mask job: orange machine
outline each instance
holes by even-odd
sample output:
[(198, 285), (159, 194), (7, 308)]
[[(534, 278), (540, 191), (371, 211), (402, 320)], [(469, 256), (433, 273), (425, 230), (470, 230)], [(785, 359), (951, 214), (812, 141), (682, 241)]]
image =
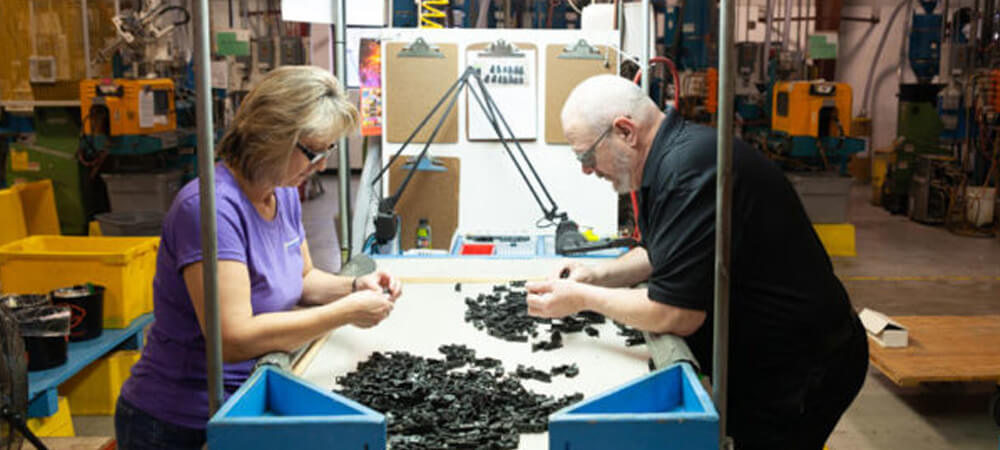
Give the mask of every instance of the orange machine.
[(91, 135), (119, 136), (152, 134), (175, 130), (177, 126), (176, 118), (173, 80), (167, 79), (89, 79), (80, 81), (81, 114), (84, 133)]
[[(772, 102), (772, 130), (792, 136), (806, 136), (818, 138), (824, 136), (851, 135), (852, 111), (852, 91), (850, 85), (844, 83), (817, 81), (794, 81), (792, 82), (778, 82), (774, 85)], [(838, 120), (842, 131), (835, 127)]]

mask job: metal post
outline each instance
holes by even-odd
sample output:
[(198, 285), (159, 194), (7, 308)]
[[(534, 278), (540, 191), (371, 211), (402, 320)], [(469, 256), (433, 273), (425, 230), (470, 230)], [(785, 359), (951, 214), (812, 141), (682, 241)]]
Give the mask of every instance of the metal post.
[[(649, 80), (650, 76), (649, 72), (651, 55), (650, 50), (650, 39), (651, 35), (650, 18), (650, 0), (642, 0), (641, 4), (642, 12), (641, 16), (643, 21), (642, 26), (643, 27), (642, 58), (640, 68), (642, 74), (641, 81), (641, 89), (647, 95), (649, 95)], [(674, 89), (679, 89), (676, 85)]]
[(87, 0), (81, 0), (81, 15), (82, 27), (83, 43), (84, 57), (85, 75), (88, 79), (92, 77), (92, 71), (90, 55), (89, 17), (88, 10), (88, 4)]
[(908, 40), (910, 31), (910, 27), (913, 16), (913, 5), (912, 0), (908, 0), (903, 30), (903, 34), (900, 46), (900, 54), (897, 67), (897, 83), (901, 85), (904, 83), (905, 71), (904, 65), (907, 59), (907, 54)]
[(719, 51), (718, 119), (717, 134), (716, 235), (715, 283), (713, 370), (712, 378), (715, 403), (719, 414), (720, 438), (724, 448), (729, 448), (726, 431), (728, 380), (730, 270), (730, 237), (732, 186), (733, 105), (735, 68), (733, 59), (734, 15), (733, 0), (720, 0)]
[[(351, 243), (350, 228), (350, 174), (348, 141), (345, 134), (339, 141), (339, 155), (338, 166), (340, 231), (339, 238), (341, 253), (341, 264), (346, 263), (350, 256)], [(335, 37), (335, 56), (336, 76), (346, 91), (346, 53), (345, 49), (346, 17), (345, 10), (346, 0), (339, 0), (336, 14)]]
[[(620, 49), (624, 50), (625, 45), (625, 26), (624, 21), (625, 21), (623, 1), (614, 1), (615, 9), (616, 9), (615, 14), (616, 19), (615, 21), (619, 34), (619, 40), (618, 45)], [(641, 70), (641, 66), (639, 69)]]
[[(803, 3), (802, 0), (797, 0), (797, 5), (796, 16), (801, 19), (797, 22), (796, 31), (796, 45), (799, 51), (801, 52), (803, 48), (802, 43), (803, 26), (805, 19), (802, 13), (802, 7)], [(800, 58), (804, 60), (804, 57)]]
[(789, 44), (791, 24), (791, 0), (785, 0), (784, 9), (784, 24), (782, 29), (783, 33), (782, 42), (782, 50), (787, 51), (789, 50)]
[(206, 364), (209, 399), (209, 412), (212, 416), (223, 403), (222, 358), (221, 334), (218, 305), (216, 214), (215, 202), (213, 125), (209, 36), (209, 13), (208, 0), (196, 0), (194, 15), (195, 29), (196, 118), (197, 122), (200, 217), (203, 264), (203, 294), (205, 321)]
[(773, 0), (766, 0), (765, 6), (766, 24), (765, 29), (764, 46), (763, 50), (761, 70), (765, 78), (769, 75), (768, 67), (771, 42), (771, 36), (773, 20), (772, 4)]

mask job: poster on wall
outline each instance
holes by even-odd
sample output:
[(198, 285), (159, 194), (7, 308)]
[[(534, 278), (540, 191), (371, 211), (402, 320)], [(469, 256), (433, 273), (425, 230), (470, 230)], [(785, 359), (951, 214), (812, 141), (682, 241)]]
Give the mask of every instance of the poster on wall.
[(360, 41), (359, 64), (360, 98), (361, 128), (362, 136), (381, 136), (382, 106), (381, 75), (381, 63), (380, 44), (377, 39), (364, 38)]

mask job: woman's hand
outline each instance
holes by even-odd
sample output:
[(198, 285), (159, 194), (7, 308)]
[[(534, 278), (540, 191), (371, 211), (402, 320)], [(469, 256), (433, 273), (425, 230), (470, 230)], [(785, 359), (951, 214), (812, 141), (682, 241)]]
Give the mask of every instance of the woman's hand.
[(387, 272), (382, 270), (376, 270), (375, 272), (363, 276), (357, 277), (354, 283), (355, 291), (359, 292), (365, 290), (371, 290), (379, 292), (384, 292), (389, 294), (389, 300), (394, 302), (402, 293), (402, 288), (400, 280)]
[(376, 325), (389, 316), (393, 308), (394, 304), (391, 299), (390, 295), (377, 290), (367, 289), (363, 289), (349, 295), (341, 299), (338, 303), (340, 307), (347, 308), (348, 314), (347, 316), (350, 323), (360, 328), (369, 328)]

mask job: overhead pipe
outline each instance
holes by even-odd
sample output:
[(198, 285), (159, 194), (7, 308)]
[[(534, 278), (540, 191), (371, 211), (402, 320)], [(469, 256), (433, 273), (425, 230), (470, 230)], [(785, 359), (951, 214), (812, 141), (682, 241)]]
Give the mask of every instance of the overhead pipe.
[(223, 403), (222, 356), (221, 333), (218, 305), (218, 283), (215, 193), (213, 125), (209, 36), (209, 13), (208, 0), (197, 0), (194, 13), (195, 29), (196, 119), (197, 126), (200, 215), (203, 270), (203, 290), (207, 378), (209, 401), (209, 416), (213, 415)]
[[(870, 17), (863, 17), (843, 16), (839, 17), (841, 21), (866, 22), (869, 23), (876, 24), (880, 23), (880, 18), (874, 15)], [(789, 20), (796, 21), (815, 21), (821, 18), (818, 16), (813, 16), (808, 15), (804, 16), (794, 16)], [(766, 19), (757, 18), (756, 23), (762, 23), (766, 21)], [(784, 17), (780, 17), (775, 20), (784, 20)]]
[(726, 432), (727, 424), (730, 286), (730, 264), (732, 183), (733, 117), (735, 66), (733, 57), (734, 37), (734, 6), (731, 0), (720, 0), (719, 61), (717, 145), (715, 248), (714, 307), (713, 315), (714, 325), (713, 372), (712, 376), (714, 400), (719, 414), (719, 434), (723, 448), (732, 448)]

